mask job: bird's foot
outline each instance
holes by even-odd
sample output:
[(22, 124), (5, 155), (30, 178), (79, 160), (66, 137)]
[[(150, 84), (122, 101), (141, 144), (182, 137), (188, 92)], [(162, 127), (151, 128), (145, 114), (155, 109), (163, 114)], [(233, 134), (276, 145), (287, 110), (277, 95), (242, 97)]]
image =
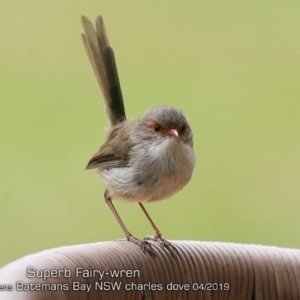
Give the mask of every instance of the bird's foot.
[(178, 256), (178, 252), (175, 246), (171, 243), (162, 237), (162, 235), (159, 231), (157, 232), (156, 232), (155, 236), (147, 236), (144, 238), (144, 242), (145, 241), (149, 240), (158, 242), (162, 249), (165, 248), (167, 248), (174, 259), (177, 260)]
[(156, 256), (152, 247), (150, 243), (145, 240), (141, 240), (133, 236), (132, 235), (131, 233), (127, 232), (126, 234), (126, 238), (121, 240), (124, 240), (132, 242), (138, 245), (142, 251), (143, 253), (147, 253), (146, 252), (150, 254), (150, 256), (154, 257)]

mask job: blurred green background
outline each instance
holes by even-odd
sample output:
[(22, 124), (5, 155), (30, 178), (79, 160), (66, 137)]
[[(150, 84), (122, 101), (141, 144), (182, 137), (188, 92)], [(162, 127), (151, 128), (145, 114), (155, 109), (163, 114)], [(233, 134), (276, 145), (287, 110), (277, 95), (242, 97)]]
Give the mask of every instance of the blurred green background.
[[(115, 51), (128, 118), (136, 118), (149, 108), (162, 104), (180, 107), (188, 116), (194, 132), (194, 143), (198, 161), (193, 179), (185, 189), (169, 200), (147, 205), (150, 214), (166, 238), (251, 243), (300, 248), (300, 132), (300, 1), (283, 5), (279, 2), (237, 1), (217, 4), (211, 1), (57, 1), (26, 1), (1, 1), (0, 22), (1, 47), (0, 90), (0, 266), (22, 256), (48, 248), (122, 238), (123, 233), (103, 200), (104, 187), (98, 179), (95, 171), (83, 171), (89, 159), (103, 142), (108, 124), (101, 96), (83, 48), (79, 34), (81, 30), (80, 15), (85, 13), (93, 22), (98, 12), (103, 14), (111, 43)], [(138, 205), (119, 202), (115, 205), (132, 234), (141, 238), (153, 232)]]

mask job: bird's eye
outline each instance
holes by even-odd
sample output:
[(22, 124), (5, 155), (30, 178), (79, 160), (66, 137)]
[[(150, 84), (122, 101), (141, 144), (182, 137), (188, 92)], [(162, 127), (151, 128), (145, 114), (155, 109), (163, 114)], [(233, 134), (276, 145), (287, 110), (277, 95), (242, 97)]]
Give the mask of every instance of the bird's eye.
[(180, 128), (180, 133), (183, 134), (184, 133), (186, 129), (186, 125), (182, 125), (181, 130)]
[(161, 128), (160, 126), (156, 124), (155, 126), (154, 124), (154, 129), (157, 133), (158, 132), (162, 129)]

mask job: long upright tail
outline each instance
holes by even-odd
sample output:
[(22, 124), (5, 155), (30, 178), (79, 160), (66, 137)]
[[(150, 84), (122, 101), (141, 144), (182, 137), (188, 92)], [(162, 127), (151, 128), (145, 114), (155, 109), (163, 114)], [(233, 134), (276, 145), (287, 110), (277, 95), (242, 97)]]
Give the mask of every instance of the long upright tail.
[(111, 126), (123, 121), (126, 120), (125, 110), (123, 100), (114, 54), (112, 47), (110, 46), (103, 20), (100, 14), (96, 19), (96, 29), (87, 17), (83, 16), (81, 19), (84, 31), (81, 34), (84, 46), (91, 65), (100, 88), (106, 105), (106, 110)]

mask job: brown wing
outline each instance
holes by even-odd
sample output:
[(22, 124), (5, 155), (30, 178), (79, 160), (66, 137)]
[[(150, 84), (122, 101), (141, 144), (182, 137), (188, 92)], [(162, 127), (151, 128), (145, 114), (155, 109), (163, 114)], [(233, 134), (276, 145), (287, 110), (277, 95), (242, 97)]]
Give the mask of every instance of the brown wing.
[(93, 169), (105, 169), (119, 167), (123, 167), (127, 165), (127, 159), (125, 158), (119, 157), (114, 154), (111, 153), (111, 147), (108, 142), (101, 147), (98, 151), (90, 160), (86, 168), (86, 170)]
[(97, 152), (90, 160), (85, 170), (92, 169), (106, 169), (111, 168), (126, 167), (128, 164), (128, 154), (130, 151), (130, 149), (133, 145), (129, 138), (130, 128), (135, 121), (125, 121), (127, 122), (120, 123), (111, 128), (108, 135), (107, 141)]
[(106, 111), (110, 121), (111, 126), (123, 121), (126, 120), (125, 110), (118, 75), (113, 49), (110, 47), (106, 31), (102, 17), (99, 15), (96, 19), (96, 31), (93, 25), (86, 16), (82, 16), (81, 20), (84, 30), (81, 34), (84, 46), (91, 65), (104, 99), (106, 107)]

